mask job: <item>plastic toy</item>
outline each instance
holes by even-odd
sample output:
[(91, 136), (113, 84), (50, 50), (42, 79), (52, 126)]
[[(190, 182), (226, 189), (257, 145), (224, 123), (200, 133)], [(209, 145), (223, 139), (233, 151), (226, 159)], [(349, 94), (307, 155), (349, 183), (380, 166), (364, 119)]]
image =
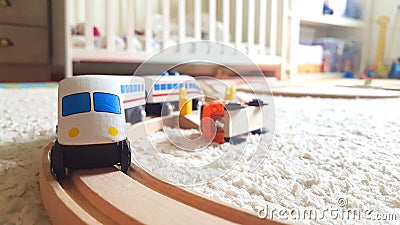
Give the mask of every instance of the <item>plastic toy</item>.
[(131, 153), (130, 146), (125, 133), (125, 118), (124, 111), (122, 107), (121, 80), (111, 76), (79, 76), (66, 79), (60, 82), (58, 90), (58, 114), (57, 139), (50, 153), (50, 167), (52, 172), (59, 181), (66, 176), (66, 169), (70, 170), (103, 167), (119, 164), (122, 171), (126, 173), (131, 163)]
[(388, 24), (390, 20), (390, 18), (386, 16), (382, 16), (378, 18), (377, 22), (379, 25), (379, 36), (377, 45), (376, 58), (375, 64), (377, 68), (377, 71), (378, 75), (386, 75), (388, 71), (386, 71), (383, 62), (385, 50), (386, 36), (387, 23)]
[(182, 116), (192, 114), (192, 101), (191, 99), (187, 99), (186, 94), (187, 96), (187, 92), (185, 88), (181, 88), (179, 94), (179, 115)]
[[(84, 35), (85, 33), (85, 23), (80, 23), (78, 24), (77, 24), (74, 30), (75, 30), (76, 34), (80, 35)], [(100, 32), (98, 27), (94, 26), (93, 27), (93, 35), (94, 37), (98, 37), (101, 36)]]
[(227, 87), (226, 86), (225, 99), (226, 100), (234, 100), (236, 91), (234, 87), (232, 85)]
[(164, 72), (162, 76), (158, 75), (142, 76), (145, 80), (145, 85), (147, 94), (148, 94), (146, 102), (146, 111), (147, 115), (162, 116), (169, 115), (170, 113), (179, 109), (179, 92), (181, 88), (186, 88), (187, 99), (192, 99), (193, 103), (192, 108), (193, 110), (197, 110), (202, 104), (203, 94), (202, 90), (193, 77), (186, 75), (180, 75), (177, 73), (172, 74)]
[(392, 64), (391, 69), (389, 73), (389, 78), (394, 79), (399, 79), (400, 77), (400, 57), (397, 61)]
[(333, 9), (329, 7), (329, 0), (325, 0), (323, 4), (323, 15), (332, 15), (334, 13)]
[(266, 120), (263, 119), (263, 109), (267, 104), (260, 100), (253, 100), (246, 105), (242, 103), (233, 101), (213, 101), (208, 104), (203, 105), (201, 109), (201, 129), (206, 139), (220, 144), (231, 141), (237, 143), (242, 141), (241, 135), (251, 132), (253, 134), (260, 134), (265, 132), (266, 124)]

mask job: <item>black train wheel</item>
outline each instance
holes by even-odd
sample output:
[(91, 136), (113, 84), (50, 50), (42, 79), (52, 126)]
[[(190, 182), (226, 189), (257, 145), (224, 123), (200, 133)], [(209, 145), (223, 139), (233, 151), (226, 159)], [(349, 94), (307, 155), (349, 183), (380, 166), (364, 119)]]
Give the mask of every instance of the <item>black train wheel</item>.
[(52, 173), (56, 178), (59, 181), (61, 181), (65, 176), (66, 175), (64, 162), (63, 159), (63, 154), (61, 149), (56, 146), (58, 146), (58, 142), (55, 142), (50, 152), (50, 169)]
[(130, 166), (131, 162), (131, 151), (130, 144), (128, 140), (124, 140), (122, 143), (121, 156), (121, 171), (125, 173), (127, 173), (128, 170)]

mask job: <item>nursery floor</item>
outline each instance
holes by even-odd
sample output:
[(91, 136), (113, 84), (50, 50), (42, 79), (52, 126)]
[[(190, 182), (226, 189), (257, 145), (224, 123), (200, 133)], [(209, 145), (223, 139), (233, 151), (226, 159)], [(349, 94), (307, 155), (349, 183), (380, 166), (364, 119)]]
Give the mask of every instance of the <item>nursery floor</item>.
[[(296, 98), (279, 96), (274, 98), (276, 132), (259, 136), (252, 136), (250, 140), (253, 144), (273, 137), (272, 147), (268, 150), (265, 159), (255, 172), (249, 171), (248, 158), (251, 153), (252, 147), (229, 172), (212, 182), (187, 188), (221, 201), (250, 210), (257, 211), (261, 208), (295, 210), (313, 210), (320, 213), (327, 209), (336, 209), (357, 210), (362, 213), (371, 212), (370, 218), (343, 219), (329, 217), (310, 220), (291, 220), (290, 223), (319, 224), (397, 224), (400, 220), (400, 154), (398, 149), (400, 142), (398, 135), (400, 124), (400, 98), (365, 99), (319, 98), (302, 97)], [(0, 200), (0, 224), (50, 224), (42, 205), (39, 193), (38, 176), (39, 167), (44, 148), (55, 136), (57, 101), (57, 88), (38, 88), (24, 89), (0, 89), (0, 126), (4, 132), (0, 134)], [(193, 155), (171, 146), (165, 136), (157, 134), (148, 137), (162, 147), (160, 154), (166, 159), (183, 164), (188, 163), (204, 162), (216, 157), (227, 149), (227, 144), (208, 148)], [(163, 175), (166, 179), (177, 176), (169, 170), (169, 165), (156, 163), (146, 152), (146, 146), (152, 147), (146, 138), (134, 144), (138, 153), (133, 160), (142, 159), (142, 163), (150, 170)], [(242, 150), (243, 145), (232, 146), (233, 152)], [(220, 167), (210, 168), (211, 172), (224, 168), (222, 163)], [(171, 130), (172, 134), (181, 132), (178, 130)], [(195, 131), (184, 131), (190, 134)], [(247, 95), (238, 91), (240, 95)]]

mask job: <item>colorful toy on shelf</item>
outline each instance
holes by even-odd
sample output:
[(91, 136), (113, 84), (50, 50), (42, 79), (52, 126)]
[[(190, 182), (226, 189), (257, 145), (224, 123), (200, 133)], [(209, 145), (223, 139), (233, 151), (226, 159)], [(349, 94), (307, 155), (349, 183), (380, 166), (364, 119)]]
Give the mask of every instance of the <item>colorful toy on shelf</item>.
[(388, 69), (385, 68), (383, 60), (384, 58), (385, 52), (386, 34), (387, 24), (389, 23), (390, 19), (389, 17), (385, 16), (380, 16), (377, 21), (379, 25), (379, 34), (377, 46), (376, 55), (376, 59), (375, 64), (377, 68), (377, 74), (381, 76), (385, 76), (387, 75)]
[(123, 107), (123, 96), (121, 93), (121, 81), (112, 76), (82, 76), (72, 77), (61, 81), (58, 90), (58, 114), (57, 139), (50, 153), (50, 167), (52, 172), (59, 181), (66, 176), (66, 169), (70, 170), (103, 167), (119, 164), (122, 171), (126, 173), (131, 163), (131, 152), (130, 145), (125, 132), (125, 117)]
[(394, 79), (399, 79), (400, 77), (400, 58), (396, 60), (398, 61), (396, 62), (394, 62), (391, 67), (391, 69), (389, 73), (389, 78)]
[(179, 73), (172, 73), (165, 72), (161, 75), (163, 76), (157, 75), (142, 76), (145, 80), (145, 84), (147, 95), (148, 93), (146, 104), (146, 111), (147, 115), (163, 116), (168, 114), (179, 109), (179, 93), (181, 88), (186, 88), (187, 99), (192, 99), (193, 103), (192, 108), (193, 110), (197, 110), (202, 104), (203, 100), (203, 94), (202, 90), (193, 77), (186, 75), (179, 75)]
[(329, 0), (324, 0), (323, 7), (323, 15), (332, 15), (334, 13), (333, 9), (329, 7)]
[(239, 142), (243, 140), (242, 135), (250, 132), (254, 134), (260, 134), (265, 132), (266, 125), (266, 121), (264, 118), (266, 114), (264, 110), (267, 104), (260, 100), (252, 100), (246, 105), (242, 103), (234, 101), (213, 101), (208, 104), (203, 105), (201, 109), (201, 129), (205, 138), (209, 140), (220, 144), (231, 141), (235, 143)]

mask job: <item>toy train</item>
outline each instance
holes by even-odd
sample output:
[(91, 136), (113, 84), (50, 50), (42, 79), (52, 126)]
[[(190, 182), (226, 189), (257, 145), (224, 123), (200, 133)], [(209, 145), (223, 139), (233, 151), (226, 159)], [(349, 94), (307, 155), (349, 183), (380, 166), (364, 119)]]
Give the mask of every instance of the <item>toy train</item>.
[(201, 125), (200, 127), (204, 137), (208, 140), (221, 144), (227, 142), (238, 143), (244, 140), (241, 135), (251, 132), (253, 134), (261, 134), (266, 132), (267, 122), (265, 118), (266, 114), (265, 108), (268, 104), (263, 102), (262, 100), (255, 99), (247, 103), (232, 101), (213, 101), (202, 106), (200, 115), (201, 117)]
[(58, 94), (58, 114), (57, 139), (50, 152), (50, 166), (52, 172), (59, 181), (66, 176), (66, 167), (70, 170), (111, 166), (117, 164), (121, 165), (121, 170), (127, 173), (131, 160), (131, 152), (129, 142), (126, 136), (125, 129), (125, 115), (123, 105), (123, 95), (121, 92), (121, 79), (114, 79), (108, 76), (80, 76), (63, 80), (59, 83)]
[(161, 116), (167, 115), (174, 111), (178, 111), (179, 95), (180, 89), (185, 88), (187, 92), (187, 98), (193, 100), (192, 109), (196, 110), (200, 108), (202, 104), (203, 94), (202, 90), (193, 77), (185, 75), (180, 75), (175, 72), (171, 74), (165, 73), (161, 76), (143, 76), (146, 86), (146, 90), (148, 94), (146, 105), (146, 112), (148, 115)]
[[(210, 123), (201, 122), (201, 128), (205, 138), (218, 143), (223, 143), (248, 132), (261, 133), (266, 126), (262, 112), (265, 105), (262, 101), (254, 100), (245, 105), (232, 101), (215, 101), (203, 105), (203, 92), (193, 77), (185, 75), (173, 74), (163, 74), (163, 76), (156, 75), (139, 77), (123, 76), (92, 75), (78, 76), (62, 80), (59, 84), (58, 93), (58, 114), (57, 139), (50, 152), (50, 168), (57, 180), (61, 180), (66, 176), (67, 170), (86, 169), (119, 165), (122, 172), (127, 172), (131, 162), (131, 150), (129, 141), (126, 136), (125, 127), (125, 122), (137, 123), (145, 120), (146, 115), (161, 116), (167, 115), (174, 111), (179, 110), (179, 101), (184, 88), (187, 98), (193, 100), (192, 108), (196, 110), (201, 107), (201, 118), (211, 118)], [(211, 131), (216, 128), (215, 138)]]

